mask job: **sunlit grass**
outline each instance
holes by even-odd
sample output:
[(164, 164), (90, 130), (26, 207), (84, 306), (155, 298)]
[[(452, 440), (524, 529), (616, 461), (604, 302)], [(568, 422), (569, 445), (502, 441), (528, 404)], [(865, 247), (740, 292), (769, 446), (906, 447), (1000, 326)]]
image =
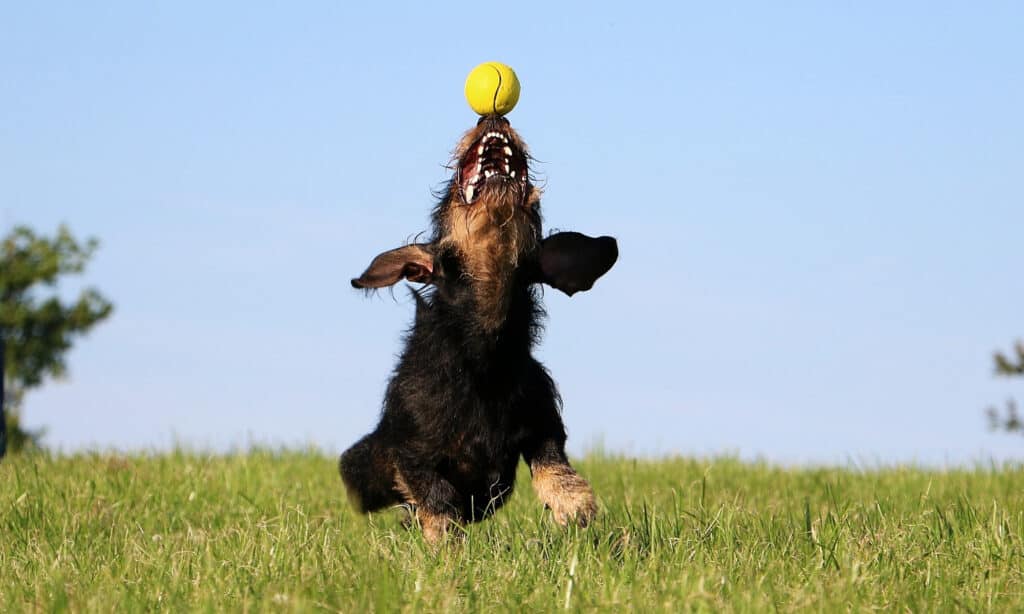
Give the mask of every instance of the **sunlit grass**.
[(1020, 611), (1024, 606), (1024, 467), (1012, 466), (945, 471), (904, 468), (869, 470), (787, 469), (729, 459), (641, 461), (596, 454), (576, 463), (597, 489), (603, 513), (592, 528), (564, 530), (553, 525), (531, 491), (525, 467), (513, 501), (489, 521), (467, 527), (464, 538), (437, 550), (426, 545), (417, 532), (404, 529), (393, 512), (360, 517), (347, 508), (334, 459), (312, 451), (258, 451), (217, 457), (183, 452), (162, 455), (18, 455), (0, 464), (0, 602), (4, 610), (213, 610), (332, 611), (563, 610), (649, 610)]

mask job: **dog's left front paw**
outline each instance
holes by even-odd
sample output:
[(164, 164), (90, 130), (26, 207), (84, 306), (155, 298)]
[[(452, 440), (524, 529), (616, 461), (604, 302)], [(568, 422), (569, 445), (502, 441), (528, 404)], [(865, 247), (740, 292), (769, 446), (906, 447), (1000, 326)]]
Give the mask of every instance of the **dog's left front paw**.
[(588, 526), (597, 515), (597, 503), (593, 491), (588, 482), (567, 465), (554, 465), (535, 468), (533, 474), (533, 484), (539, 498), (552, 511), (555, 522), (563, 526), (573, 522), (582, 527)]

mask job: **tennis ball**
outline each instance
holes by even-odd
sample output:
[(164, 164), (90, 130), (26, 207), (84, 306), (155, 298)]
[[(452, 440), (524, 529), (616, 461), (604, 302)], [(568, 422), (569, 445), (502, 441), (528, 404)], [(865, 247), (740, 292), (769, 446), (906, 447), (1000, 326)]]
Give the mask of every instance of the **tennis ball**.
[(466, 98), (471, 108), (480, 115), (488, 115), (492, 114), (505, 115), (513, 109), (518, 101), (520, 93), (520, 83), (514, 71), (507, 65), (497, 62), (485, 62), (475, 67), (469, 74), (466, 80), (465, 91)]

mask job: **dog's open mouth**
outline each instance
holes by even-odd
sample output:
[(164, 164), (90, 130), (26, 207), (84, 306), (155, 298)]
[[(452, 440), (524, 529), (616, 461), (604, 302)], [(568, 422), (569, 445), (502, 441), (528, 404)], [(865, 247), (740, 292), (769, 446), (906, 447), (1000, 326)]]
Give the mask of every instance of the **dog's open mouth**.
[(471, 144), (459, 164), (459, 185), (464, 201), (468, 204), (473, 204), (487, 190), (497, 186), (508, 187), (525, 187), (528, 181), (528, 171), (525, 153), (516, 144), (516, 140), (509, 134), (501, 130), (489, 130)]

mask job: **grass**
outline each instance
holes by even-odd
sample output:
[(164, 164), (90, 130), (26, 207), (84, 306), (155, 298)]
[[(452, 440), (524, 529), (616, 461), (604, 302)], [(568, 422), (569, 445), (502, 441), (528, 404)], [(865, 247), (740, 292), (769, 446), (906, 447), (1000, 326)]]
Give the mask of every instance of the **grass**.
[(554, 527), (531, 491), (525, 467), (513, 501), (489, 521), (468, 527), (463, 541), (434, 550), (416, 532), (402, 529), (394, 512), (358, 517), (346, 505), (333, 459), (316, 452), (265, 451), (216, 456), (179, 452), (163, 455), (17, 455), (0, 463), (0, 603), (5, 611), (460, 611), (870, 611), (1023, 611), (1024, 602), (1024, 467), (1018, 465), (947, 471), (901, 468), (864, 471), (849, 469), (789, 469), (728, 459), (643, 461), (596, 455), (576, 463), (594, 485), (603, 506), (600, 520), (587, 531)]

